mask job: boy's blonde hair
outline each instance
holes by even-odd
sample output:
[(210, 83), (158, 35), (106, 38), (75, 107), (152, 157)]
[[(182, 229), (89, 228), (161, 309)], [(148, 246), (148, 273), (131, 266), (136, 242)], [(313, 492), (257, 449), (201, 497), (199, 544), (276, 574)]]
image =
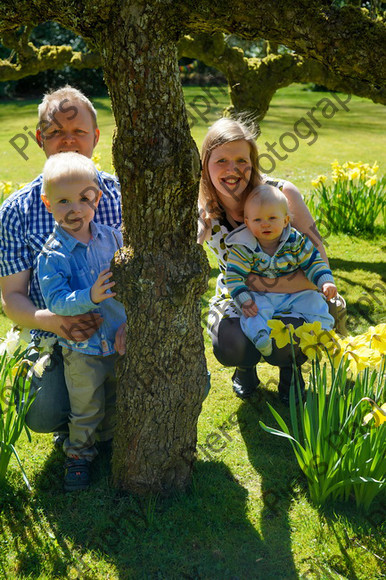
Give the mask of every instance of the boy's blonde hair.
[(50, 123), (56, 112), (64, 112), (71, 111), (77, 103), (85, 105), (89, 111), (93, 122), (94, 128), (97, 128), (97, 114), (96, 110), (89, 99), (79, 90), (69, 85), (63, 87), (45, 94), (42, 101), (38, 107), (39, 126), (40, 130), (44, 129), (44, 124), (48, 122)]
[(202, 145), (201, 155), (202, 167), (199, 196), (199, 204), (210, 218), (218, 218), (223, 212), (219, 202), (216, 190), (211, 181), (208, 168), (208, 163), (213, 150), (220, 146), (233, 141), (244, 140), (249, 144), (252, 170), (249, 183), (242, 196), (241, 203), (252, 189), (256, 187), (261, 181), (258, 166), (258, 152), (256, 142), (256, 135), (248, 127), (245, 123), (234, 119), (224, 117), (215, 122), (208, 131)]
[(92, 181), (97, 185), (95, 186), (99, 188), (96, 168), (92, 160), (78, 153), (72, 152), (63, 152), (50, 156), (47, 160), (43, 169), (43, 190), (45, 197), (49, 196), (53, 186), (62, 180), (81, 179)]
[(244, 210), (248, 203), (253, 202), (260, 205), (268, 204), (277, 204), (285, 215), (289, 215), (288, 201), (284, 193), (278, 188), (267, 184), (263, 184), (256, 187), (249, 193), (245, 200)]

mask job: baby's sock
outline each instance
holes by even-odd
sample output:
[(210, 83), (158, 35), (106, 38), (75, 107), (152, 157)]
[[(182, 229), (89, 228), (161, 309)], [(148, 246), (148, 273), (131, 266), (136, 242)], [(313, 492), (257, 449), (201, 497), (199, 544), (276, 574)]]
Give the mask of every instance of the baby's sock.
[(253, 342), (257, 350), (264, 356), (269, 356), (272, 352), (272, 341), (269, 336), (268, 331), (260, 330), (254, 339)]

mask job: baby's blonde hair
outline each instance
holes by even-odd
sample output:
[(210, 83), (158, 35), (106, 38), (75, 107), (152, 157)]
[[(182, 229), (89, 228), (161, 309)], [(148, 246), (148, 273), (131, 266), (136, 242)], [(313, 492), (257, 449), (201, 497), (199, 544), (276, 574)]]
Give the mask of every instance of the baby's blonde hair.
[(216, 190), (211, 181), (208, 168), (208, 162), (213, 151), (218, 147), (227, 143), (240, 140), (246, 141), (249, 145), (252, 170), (249, 182), (243, 194), (242, 202), (251, 190), (257, 186), (261, 181), (258, 166), (258, 152), (254, 134), (245, 123), (231, 118), (224, 117), (215, 122), (208, 131), (202, 145), (201, 155), (202, 167), (199, 196), (199, 204), (210, 218), (219, 218), (223, 211), (220, 205)]
[(44, 194), (47, 198), (55, 185), (62, 180), (76, 179), (77, 178), (93, 181), (99, 189), (98, 183), (97, 170), (92, 160), (78, 153), (72, 152), (63, 152), (50, 156), (47, 160), (43, 169), (43, 188)]
[(263, 184), (256, 187), (249, 193), (245, 200), (244, 207), (244, 212), (247, 204), (252, 203), (256, 203), (260, 205), (263, 205), (268, 203), (272, 204), (273, 203), (278, 205), (285, 215), (289, 215), (288, 201), (284, 193), (278, 188), (267, 184)]
[(79, 90), (69, 85), (63, 87), (54, 91), (49, 92), (45, 94), (42, 101), (38, 107), (39, 126), (40, 130), (44, 129), (44, 124), (48, 122), (51, 123), (52, 119), (56, 112), (65, 112), (70, 111), (72, 116), (77, 113), (71, 113), (78, 103), (79, 104), (85, 105), (90, 113), (94, 127), (97, 128), (97, 114), (96, 110), (89, 99)]

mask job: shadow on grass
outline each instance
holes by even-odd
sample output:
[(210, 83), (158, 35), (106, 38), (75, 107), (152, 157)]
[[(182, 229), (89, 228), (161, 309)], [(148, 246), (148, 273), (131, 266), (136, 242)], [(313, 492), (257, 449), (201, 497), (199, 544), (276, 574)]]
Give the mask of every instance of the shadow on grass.
[[(66, 494), (62, 492), (63, 458), (58, 452), (52, 452), (34, 483), (35, 497), (28, 515), (20, 513), (24, 521), (24, 532), (18, 544), (17, 564), (20, 575), (34, 577), (49, 573), (53, 577), (58, 574), (65, 577), (74, 566), (82, 578), (102, 578), (109, 577), (123, 579), (135, 578), (178, 579), (245, 579), (256, 578), (282, 580), (297, 576), (287, 573), (295, 569), (290, 554), (288, 528), (280, 531), (280, 550), (276, 553), (270, 545), (283, 520), (274, 518), (274, 527), (263, 540), (247, 517), (247, 492), (235, 479), (226, 465), (221, 462), (197, 461), (194, 470), (192, 484), (186, 494), (178, 494), (165, 499), (160, 497), (140, 498), (128, 495), (112, 488), (110, 483), (109, 460), (107, 456), (99, 456), (93, 465), (91, 489), (85, 492)], [(5, 515), (11, 528), (14, 516), (13, 509), (7, 509)], [(49, 550), (43, 548), (47, 539), (47, 529), (50, 535)], [(44, 520), (45, 524), (39, 528), (39, 520)]]
[[(249, 460), (256, 472), (256, 476), (260, 481), (262, 504), (261, 512), (261, 531), (266, 551), (266, 569), (262, 578), (285, 578), (289, 580), (298, 578), (292, 555), (289, 513), (292, 499), (296, 493), (295, 488), (298, 483), (299, 469), (294, 459), (292, 450), (287, 442), (278, 437), (274, 437), (263, 431), (259, 424), (259, 419), (272, 427), (275, 421), (267, 406), (267, 401), (282, 414), (283, 406), (279, 401), (277, 394), (261, 388), (254, 397), (245, 401), (238, 409), (238, 420), (241, 433), (246, 445)], [(277, 576), (270, 574), (269, 563), (275, 561), (277, 568)]]
[[(249, 460), (261, 479), (261, 494), (264, 504), (261, 513), (261, 533), (265, 543), (269, 550), (268, 559), (276, 558), (279, 568), (286, 570), (286, 579), (298, 578), (292, 559), (289, 513), (291, 502), (298, 499), (299, 493), (303, 494), (308, 492), (307, 482), (300, 470), (289, 442), (279, 437), (275, 437), (262, 430), (258, 423), (259, 419), (271, 427), (277, 427), (276, 421), (267, 407), (267, 401), (279, 412), (288, 426), (290, 422), (289, 411), (279, 403), (275, 394), (262, 389), (254, 397), (244, 402), (238, 410), (239, 426), (247, 448)], [(353, 580), (358, 580), (358, 561), (351, 550), (360, 548), (362, 554), (367, 552), (376, 558), (379, 565), (379, 573), (386, 563), (384, 556), (386, 549), (384, 532), (386, 527), (386, 490), (372, 505), (368, 513), (364, 513), (356, 508), (355, 501), (329, 503), (319, 509), (319, 518), (326, 523), (329, 535), (335, 537), (340, 553), (330, 554), (319, 568), (317, 560), (311, 560), (311, 571), (316, 574), (315, 578), (332, 578), (334, 574)], [(377, 573), (374, 569), (374, 578), (383, 577)]]
[[(330, 258), (330, 265), (333, 271), (337, 270), (348, 273), (354, 271), (359, 270), (363, 270), (367, 273), (372, 272), (378, 274), (383, 281), (386, 282), (386, 274), (385, 263), (384, 261), (376, 262), (371, 262), (355, 261), (345, 260), (338, 258)], [(357, 284), (357, 281), (350, 278), (346, 280), (351, 284)], [(377, 284), (381, 284), (379, 280)]]

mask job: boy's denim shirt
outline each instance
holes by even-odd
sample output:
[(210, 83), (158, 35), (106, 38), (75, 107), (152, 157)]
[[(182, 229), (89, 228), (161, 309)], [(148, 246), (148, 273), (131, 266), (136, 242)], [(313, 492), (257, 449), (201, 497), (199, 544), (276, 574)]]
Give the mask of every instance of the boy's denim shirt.
[(114, 345), (116, 331), (126, 319), (123, 305), (113, 298), (109, 298), (98, 304), (93, 303), (90, 294), (91, 288), (102, 270), (110, 268), (110, 264), (115, 252), (122, 246), (122, 236), (120, 232), (108, 226), (91, 222), (91, 241), (87, 244), (80, 242), (56, 224), (53, 233), (47, 241), (38, 258), (38, 273), (41, 290), (48, 309), (56, 314), (66, 316), (73, 316), (95, 311), (102, 315), (103, 321), (99, 329), (85, 342), (78, 342), (72, 341), (70, 331), (68, 341), (58, 337), (59, 345), (91, 355), (110, 355), (115, 352)]

